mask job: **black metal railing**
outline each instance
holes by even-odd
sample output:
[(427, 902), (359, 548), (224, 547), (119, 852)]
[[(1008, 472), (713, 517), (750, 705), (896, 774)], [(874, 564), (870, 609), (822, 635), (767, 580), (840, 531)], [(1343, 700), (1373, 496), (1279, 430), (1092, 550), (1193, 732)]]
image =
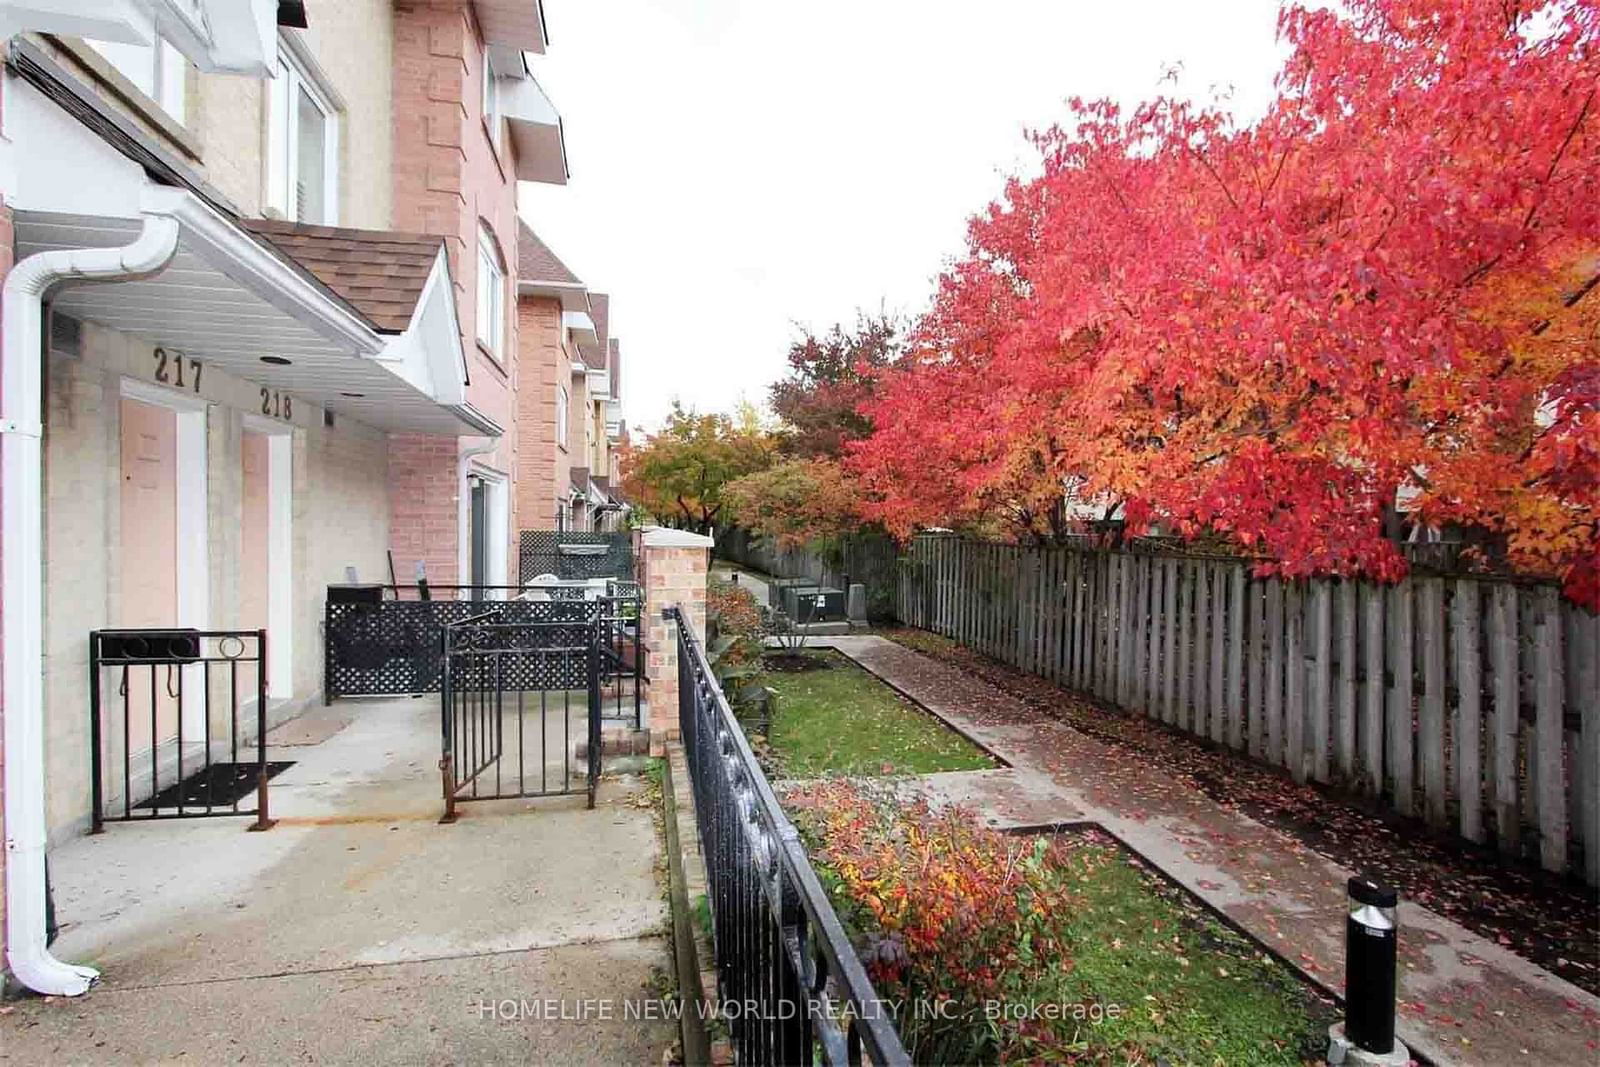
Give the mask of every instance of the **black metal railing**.
[(644, 683), (640, 624), (643, 598), (635, 582), (609, 582), (601, 589), (570, 585), (542, 586), (331, 586), (325, 608), (324, 701), (350, 696), (405, 695), (441, 691), (440, 640), (443, 628), (494, 609), (503, 623), (588, 623), (600, 627), (601, 678), (605, 718), (642, 725), (641, 695)]
[(256, 815), (255, 830), (269, 827), (268, 778), (287, 765), (267, 761), (267, 631), (203, 631), (192, 629), (118, 629), (93, 631), (89, 634), (92, 830), (99, 833), (104, 822), (220, 816)]
[[(441, 633), (442, 688), (441, 699), (442, 755), (440, 763), (446, 822), (454, 821), (457, 802), (555, 796), (587, 791), (587, 806), (593, 808), (601, 764), (601, 625), (596, 622), (502, 622), (503, 609), (497, 608), (443, 627)], [(574, 717), (585, 742), (584, 767), (578, 767)]]
[(754, 1064), (860, 1064), (865, 1059), (878, 1066), (910, 1064), (891, 1017), (890, 1005), (879, 999), (807, 856), (799, 835), (780, 807), (714, 675), (701, 644), (677, 608), (668, 608), (664, 616), (677, 624), (680, 727), (687, 756), (708, 880), (719, 991), (739, 1062)]

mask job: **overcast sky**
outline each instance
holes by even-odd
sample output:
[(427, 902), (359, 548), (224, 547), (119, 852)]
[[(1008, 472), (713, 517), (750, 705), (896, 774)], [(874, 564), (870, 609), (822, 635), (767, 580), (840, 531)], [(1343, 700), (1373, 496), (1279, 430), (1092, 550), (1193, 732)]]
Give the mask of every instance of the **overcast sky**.
[(1000, 193), (1004, 175), (1028, 166), (1033, 156), (1022, 133), (1063, 117), (1066, 98), (1110, 96), (1129, 106), (1157, 92), (1164, 69), (1181, 64), (1180, 91), (1196, 97), (1230, 86), (1236, 112), (1250, 118), (1263, 109), (1282, 50), (1275, 40), (1277, 0), (672, 0), (545, 0), (551, 42), (535, 73), (564, 117), (572, 181), (565, 187), (522, 185), (523, 216), (592, 289), (612, 293), (612, 331), (623, 343), (625, 403), (630, 424), (656, 425), (675, 397), (702, 410), (729, 410), (742, 396), (761, 403), (799, 323), (821, 331), (865, 308), (913, 314), (925, 306), (942, 265), (962, 248), (965, 220)]

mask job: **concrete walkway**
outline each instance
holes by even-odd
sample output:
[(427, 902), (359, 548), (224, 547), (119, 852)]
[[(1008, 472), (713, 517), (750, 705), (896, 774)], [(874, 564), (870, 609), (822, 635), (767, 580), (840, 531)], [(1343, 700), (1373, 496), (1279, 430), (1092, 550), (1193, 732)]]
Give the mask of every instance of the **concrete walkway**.
[[(962, 804), (998, 827), (1034, 826), (1055, 822), (1096, 822), (1282, 956), (1308, 978), (1336, 994), (1342, 984), (1346, 871), (1281, 833), (1215, 804), (1202, 793), (1130, 762), (1124, 755), (979, 680), (880, 636), (820, 638), (817, 643), (836, 648), (1008, 762), (1007, 769), (928, 775), (923, 787), (937, 802)], [(1414, 1050), (1440, 1065), (1593, 1064), (1600, 1055), (1600, 1000), (1503, 948), (1421, 907), (1402, 902), (1401, 1038)]]
[(438, 702), (432, 699), (340, 702), (274, 730), (270, 758), (298, 761), (274, 782), (271, 799), (280, 824), (266, 833), (246, 833), (243, 818), (110, 825), (103, 835), (79, 838), (51, 851), (51, 870), (62, 929), (55, 952), (102, 968), (104, 979), (83, 999), (18, 1000), (0, 1018), (0, 1060), (22, 1064), (192, 1062), (659, 1064), (677, 1036), (674, 1023), (624, 1018), (630, 1006), (643, 1013), (670, 988), (671, 954), (664, 890), (655, 873), (661, 851), (645, 784), (634, 777), (602, 781), (596, 810), (585, 810), (583, 796), (463, 805), (459, 823), (439, 826)]

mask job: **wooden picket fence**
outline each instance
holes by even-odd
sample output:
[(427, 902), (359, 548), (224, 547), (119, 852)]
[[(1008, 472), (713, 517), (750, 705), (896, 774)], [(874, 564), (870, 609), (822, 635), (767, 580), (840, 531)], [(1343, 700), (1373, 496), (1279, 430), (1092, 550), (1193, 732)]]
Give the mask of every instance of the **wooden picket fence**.
[(992, 657), (1221, 745), (1286, 768), (1295, 780), (1331, 783), (1372, 795), (1393, 809), (1468, 838), (1600, 885), (1600, 627), (1595, 616), (1563, 600), (1554, 586), (1491, 579), (1414, 576), (1395, 585), (1330, 579), (1292, 582), (1255, 578), (1246, 560), (1084, 548), (1032, 548), (926, 534), (914, 540), (901, 559), (896, 611), (904, 623), (943, 634)]

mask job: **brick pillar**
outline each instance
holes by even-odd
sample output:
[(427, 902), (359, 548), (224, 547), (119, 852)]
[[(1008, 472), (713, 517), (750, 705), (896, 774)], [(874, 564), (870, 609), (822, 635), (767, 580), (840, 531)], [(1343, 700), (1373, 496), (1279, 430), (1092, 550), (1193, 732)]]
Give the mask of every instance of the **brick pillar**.
[(645, 727), (650, 731), (652, 755), (664, 755), (666, 740), (678, 738), (678, 665), (676, 624), (662, 618), (663, 609), (673, 606), (681, 608), (697, 636), (703, 641), (705, 636), (707, 582), (710, 550), (713, 542), (710, 537), (662, 527), (648, 527), (636, 533), (636, 551), (644, 600), (644, 628), (648, 705)]

